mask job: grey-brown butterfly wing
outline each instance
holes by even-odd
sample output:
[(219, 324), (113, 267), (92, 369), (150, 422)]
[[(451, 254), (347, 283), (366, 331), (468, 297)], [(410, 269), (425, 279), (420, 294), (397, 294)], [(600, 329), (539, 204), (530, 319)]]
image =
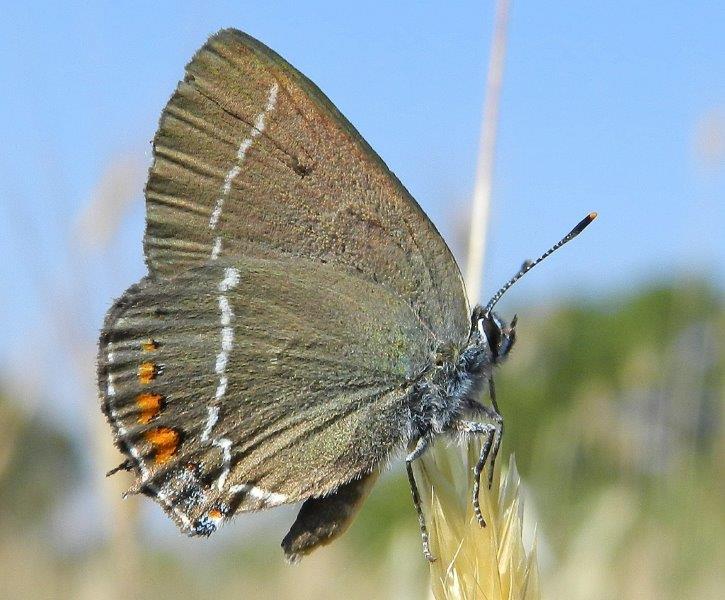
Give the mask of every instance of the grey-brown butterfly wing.
[(224, 29), (210, 38), (186, 67), (186, 75), (164, 110), (154, 142), (154, 160), (146, 191), (147, 206), (146, 257), (151, 276), (171, 277), (215, 257), (241, 255), (255, 257), (301, 256), (320, 263), (333, 263), (355, 271), (369, 281), (384, 286), (405, 301), (441, 342), (464, 343), (469, 331), (469, 313), (460, 273), (450, 250), (421, 208), (368, 144), (316, 86), (272, 50), (242, 32)]
[[(411, 378), (427, 365), (431, 354), (443, 344), (462, 345), (468, 334), (468, 311), (460, 273), (447, 246), (419, 206), (356, 131), (313, 84), (266, 46), (238, 31), (226, 30), (214, 35), (189, 63), (186, 76), (164, 110), (154, 145), (154, 160), (147, 187), (147, 229), (144, 243), (150, 278), (129, 290), (110, 312), (101, 339), (99, 369), (104, 405), (121, 447), (139, 478), (136, 488), (154, 496), (185, 531), (208, 534), (219, 520), (232, 513), (308, 498), (284, 544), (288, 557), (301, 554), (341, 533), (374, 477), (372, 471), (406, 435), (405, 400)], [(228, 269), (258, 274), (257, 289), (220, 295)], [(248, 303), (250, 320), (233, 334), (237, 344), (227, 357), (229, 324)], [(295, 339), (294, 352), (263, 352)], [(215, 354), (209, 342), (215, 338), (219, 347)]]
[(311, 534), (320, 542), (344, 529), (348, 518), (324, 516), (332, 504), (353, 507), (363, 486), (353, 483), (378, 468), (405, 439), (410, 417), (407, 392), (413, 379), (429, 364), (436, 337), (422, 325), (419, 316), (393, 292), (337, 265), (318, 263), (297, 257), (272, 259), (239, 257), (234, 260), (222, 258), (184, 272), (171, 279), (147, 279), (128, 290), (110, 311), (100, 341), (99, 380), (106, 413), (116, 434), (116, 441), (138, 477), (136, 489), (155, 498), (186, 533), (211, 534), (220, 520), (232, 514), (317, 497), (331, 498), (319, 505), (313, 503), (300, 515), (295, 553), (309, 547)]

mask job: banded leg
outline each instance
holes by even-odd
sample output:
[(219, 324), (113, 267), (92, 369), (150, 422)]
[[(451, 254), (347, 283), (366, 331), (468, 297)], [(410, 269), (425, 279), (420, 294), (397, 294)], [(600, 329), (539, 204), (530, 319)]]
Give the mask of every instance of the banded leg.
[(421, 535), (424, 556), (430, 562), (437, 560), (432, 555), (430, 551), (429, 537), (423, 512), (419, 493), (412, 469), (412, 462), (421, 456), (427, 448), (429, 442), (424, 438), (419, 438), (414, 449), (406, 458), (406, 468), (414, 505), (417, 513)]
[(496, 425), (467, 421), (460, 421), (458, 424), (459, 429), (466, 433), (476, 435), (485, 435), (486, 437), (480, 452), (479, 458), (474, 468), (474, 478), (472, 499), (474, 514), (480, 526), (485, 527), (486, 523), (481, 513), (479, 497), (481, 473), (490, 455), (497, 429)]
[(491, 489), (493, 479), (496, 460), (499, 452), (504, 432), (504, 421), (497, 406), (495, 387), (493, 377), (489, 381), (489, 392), (493, 409), (493, 413), (492, 417), (498, 426), (497, 429), (491, 456), (490, 469), (488, 475), (488, 488)]
[(504, 422), (503, 418), (498, 411), (495, 395), (495, 389), (493, 385), (493, 380), (490, 380), (489, 385), (493, 408), (481, 404), (475, 401), (469, 401), (465, 407), (468, 412), (475, 414), (480, 415), (493, 422), (496, 426), (496, 431), (491, 452), (491, 458), (490, 469), (488, 473), (488, 487), (491, 488), (493, 479), (495, 464), (501, 444), (504, 430)]

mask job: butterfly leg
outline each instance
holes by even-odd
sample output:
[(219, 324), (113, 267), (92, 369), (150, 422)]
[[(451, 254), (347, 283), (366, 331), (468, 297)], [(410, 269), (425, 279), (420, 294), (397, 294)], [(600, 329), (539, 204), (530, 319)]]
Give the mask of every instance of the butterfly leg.
[(496, 425), (471, 421), (459, 421), (456, 426), (461, 432), (467, 435), (482, 435), (486, 436), (477, 462), (473, 469), (474, 473), (474, 478), (472, 500), (475, 516), (480, 526), (485, 527), (486, 523), (481, 513), (479, 498), (480, 484), (481, 474), (491, 452), (498, 427)]
[(424, 453), (428, 446), (428, 440), (422, 437), (417, 440), (415, 448), (410, 452), (406, 458), (406, 468), (414, 504), (418, 518), (422, 541), (424, 557), (430, 562), (434, 562), (436, 560), (430, 552), (429, 537), (423, 512), (419, 493), (412, 469), (412, 462), (418, 458)]
[(496, 430), (490, 455), (491, 456), (490, 467), (488, 474), (488, 486), (491, 490), (495, 465), (500, 448), (504, 431), (504, 420), (498, 409), (496, 398), (496, 394), (493, 379), (489, 380), (489, 391), (491, 399), (492, 407), (485, 406), (476, 401), (469, 401), (466, 405), (465, 409), (475, 415), (481, 415), (496, 425)]
[(492, 486), (495, 464), (500, 448), (504, 431), (504, 421), (497, 404), (495, 387), (493, 377), (489, 381), (489, 393), (493, 409), (489, 417), (496, 422), (497, 427), (491, 455), (490, 469), (488, 475), (488, 487), (490, 490)]

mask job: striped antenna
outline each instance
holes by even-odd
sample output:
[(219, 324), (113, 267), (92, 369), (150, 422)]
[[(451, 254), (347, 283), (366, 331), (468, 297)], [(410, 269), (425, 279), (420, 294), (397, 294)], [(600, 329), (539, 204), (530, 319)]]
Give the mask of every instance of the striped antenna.
[(565, 244), (573, 239), (583, 231), (597, 216), (597, 212), (591, 212), (583, 219), (565, 236), (558, 242), (534, 261), (526, 261), (518, 272), (496, 292), (484, 309), (484, 316), (489, 316), (493, 308), (507, 290), (513, 286), (518, 280), (534, 267)]

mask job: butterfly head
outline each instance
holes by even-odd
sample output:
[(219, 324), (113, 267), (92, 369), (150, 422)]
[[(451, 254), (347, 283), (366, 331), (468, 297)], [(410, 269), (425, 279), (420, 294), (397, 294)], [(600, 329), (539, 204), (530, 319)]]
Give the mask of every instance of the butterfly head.
[(477, 329), (479, 337), (490, 348), (492, 363), (500, 362), (509, 354), (516, 340), (516, 327), (517, 319), (515, 315), (509, 325), (492, 310), (500, 299), (520, 278), (554, 252), (579, 234), (596, 218), (597, 214), (593, 211), (583, 219), (563, 238), (534, 261), (526, 260), (515, 275), (504, 284), (492, 297), (485, 307), (477, 306), (474, 310), (472, 317), (472, 330)]
[(508, 355), (516, 342), (516, 334), (517, 316), (515, 315), (509, 324), (494, 311), (487, 311), (480, 305), (474, 309), (472, 316), (472, 328), (471, 335), (476, 346), (485, 347), (491, 363), (501, 363)]
[(509, 325), (495, 313), (491, 312), (483, 315), (478, 321), (478, 329), (480, 334), (485, 337), (491, 352), (492, 359), (494, 363), (500, 362), (504, 360), (512, 349), (516, 339), (516, 332), (517, 316), (515, 315)]

